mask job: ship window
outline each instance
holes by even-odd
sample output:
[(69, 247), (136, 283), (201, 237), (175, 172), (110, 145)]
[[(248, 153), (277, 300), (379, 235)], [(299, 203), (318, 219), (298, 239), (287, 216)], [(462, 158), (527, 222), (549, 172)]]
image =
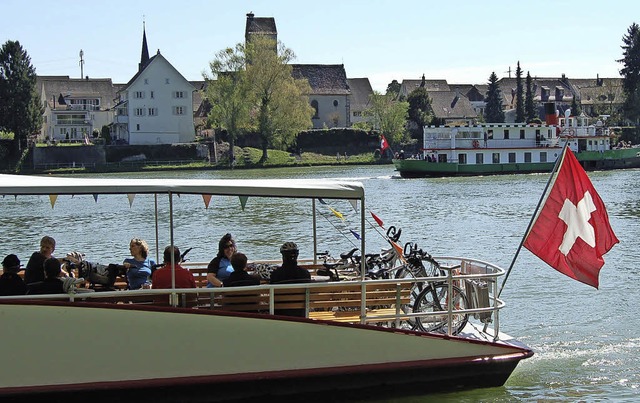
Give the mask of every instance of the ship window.
[(460, 153), (458, 156), (458, 163), (461, 164), (466, 164), (467, 162), (467, 155), (463, 153)]
[(483, 153), (476, 153), (475, 158), (476, 156), (476, 164), (482, 164), (484, 163), (483, 158)]
[(525, 131), (524, 129), (520, 129), (520, 139), (525, 139)]
[(500, 153), (493, 153), (492, 156), (492, 160), (494, 164), (496, 164), (500, 163)]
[(524, 155), (524, 162), (527, 163), (531, 163), (532, 159), (532, 157), (531, 152), (525, 152)]
[(488, 136), (487, 134), (488, 139), (493, 139), (493, 129), (489, 129), (488, 132)]
[(509, 161), (509, 163), (515, 163), (516, 161), (516, 153), (509, 153), (508, 155)]
[(540, 162), (547, 162), (547, 153), (545, 152), (540, 152)]
[(509, 131), (508, 129), (504, 129), (504, 139), (509, 139)]

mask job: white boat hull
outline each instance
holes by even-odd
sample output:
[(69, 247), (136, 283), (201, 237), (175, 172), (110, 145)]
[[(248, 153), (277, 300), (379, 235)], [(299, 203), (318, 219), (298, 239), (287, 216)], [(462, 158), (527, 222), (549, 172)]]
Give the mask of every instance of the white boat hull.
[[(136, 401), (170, 399), (171, 395), (207, 395), (207, 401), (270, 395), (286, 395), (342, 389), (346, 390), (371, 389), (384, 384), (386, 393), (393, 393), (392, 385), (419, 387), (427, 391), (436, 386), (476, 387), (502, 385), (520, 360), (532, 355), (532, 351), (514, 344), (487, 342), (368, 326), (342, 324), (304, 319), (174, 308), (144, 307), (129, 305), (46, 303), (0, 303), (4, 343), (0, 344), (0, 355), (5, 359), (0, 371), (0, 395), (29, 398), (42, 394), (64, 397), (65, 402), (84, 395), (70, 392), (102, 390), (99, 395), (106, 398), (118, 392), (118, 402), (129, 397)], [(20, 341), (20, 349), (11, 341)], [(43, 335), (41, 329), (50, 329)]]

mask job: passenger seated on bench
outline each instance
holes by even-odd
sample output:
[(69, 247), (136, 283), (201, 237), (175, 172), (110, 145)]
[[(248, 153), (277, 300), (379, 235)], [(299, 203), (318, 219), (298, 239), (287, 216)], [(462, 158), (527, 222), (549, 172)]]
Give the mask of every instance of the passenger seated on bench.
[(247, 273), (247, 256), (241, 253), (234, 253), (230, 258), (234, 271), (223, 282), (225, 287), (243, 286), (260, 285), (260, 278)]
[(219, 241), (218, 248), (218, 252), (215, 258), (209, 263), (207, 273), (207, 288), (219, 287), (223, 286), (223, 281), (229, 277), (233, 271), (234, 271), (230, 261), (231, 257), (237, 250), (235, 242), (230, 233), (226, 233)]
[(57, 259), (52, 257), (47, 259), (46, 259), (43, 265), (44, 269), (45, 277), (43, 281), (28, 284), (27, 294), (30, 295), (57, 294), (65, 293), (62, 281), (60, 277), (62, 273), (61, 266), (61, 262)]
[(270, 283), (275, 284), (285, 282), (289, 282), (293, 283), (298, 282), (305, 282), (309, 281), (311, 277), (309, 271), (298, 266), (297, 260), (299, 253), (297, 245), (293, 242), (285, 242), (280, 249), (281, 255), (282, 253), (283, 264), (272, 272), (270, 278)]
[[(270, 284), (297, 283), (304, 283), (312, 281), (309, 271), (298, 266), (297, 260), (299, 252), (297, 245), (293, 242), (286, 242), (281, 246), (280, 250), (283, 260), (283, 264), (272, 272), (270, 278)], [(305, 309), (275, 309), (273, 314), (280, 315), (305, 317)], [(282, 290), (284, 294), (287, 290)]]
[(20, 295), (24, 295), (27, 290), (26, 286), (22, 278), (18, 274), (21, 269), (21, 264), (19, 258), (14, 254), (8, 254), (2, 262), (3, 273), (0, 277), (0, 296)]
[[(154, 271), (152, 278), (152, 289), (168, 289), (172, 288), (172, 265), (175, 269), (175, 288), (196, 288), (196, 283), (192, 273), (186, 269), (182, 268), (179, 264), (181, 254), (179, 248), (175, 246), (167, 246), (165, 249), (163, 254), (164, 266)], [(172, 249), (173, 251), (173, 265), (171, 260)]]
[(32, 254), (26, 266), (24, 276), (24, 280), (26, 284), (43, 281), (45, 279), (44, 266), (45, 259), (51, 258), (56, 246), (55, 239), (49, 236), (43, 236), (40, 242), (40, 249)]
[(126, 274), (128, 284), (128, 288), (133, 290), (141, 288), (150, 281), (150, 279), (152, 272), (151, 268), (155, 265), (155, 261), (149, 258), (148, 257), (149, 248), (145, 240), (137, 238), (131, 239), (129, 248), (132, 258), (124, 259), (123, 266), (127, 269)]

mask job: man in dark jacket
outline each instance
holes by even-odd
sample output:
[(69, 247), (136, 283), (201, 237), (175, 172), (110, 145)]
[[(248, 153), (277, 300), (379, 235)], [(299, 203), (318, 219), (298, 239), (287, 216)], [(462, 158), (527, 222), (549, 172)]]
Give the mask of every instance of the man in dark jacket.
[[(297, 260), (299, 253), (297, 245), (293, 242), (286, 242), (281, 246), (280, 250), (283, 260), (283, 264), (272, 272), (270, 278), (270, 284), (295, 283), (303, 283), (310, 282), (311, 277), (309, 271), (299, 266), (298, 265)], [(296, 316), (305, 317), (305, 309), (280, 309), (273, 312), (277, 315)]]
[(62, 272), (61, 268), (61, 264), (59, 260), (53, 257), (45, 260), (44, 265), (44, 269), (45, 279), (42, 281), (28, 284), (28, 289), (27, 294), (32, 295), (55, 294), (60, 294), (65, 293), (62, 280), (60, 278)]
[(21, 264), (19, 258), (14, 254), (8, 254), (2, 262), (3, 273), (0, 277), (0, 296), (25, 295), (27, 290), (26, 286), (23, 280), (18, 274), (21, 269)]

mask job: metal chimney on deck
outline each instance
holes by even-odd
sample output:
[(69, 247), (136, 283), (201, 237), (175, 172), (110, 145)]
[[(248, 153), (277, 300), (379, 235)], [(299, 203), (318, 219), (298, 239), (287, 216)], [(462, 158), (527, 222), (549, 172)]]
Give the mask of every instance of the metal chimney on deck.
[(553, 102), (546, 102), (545, 104), (544, 102), (545, 119), (545, 123), (548, 125), (558, 125), (558, 117), (556, 113), (555, 103)]

